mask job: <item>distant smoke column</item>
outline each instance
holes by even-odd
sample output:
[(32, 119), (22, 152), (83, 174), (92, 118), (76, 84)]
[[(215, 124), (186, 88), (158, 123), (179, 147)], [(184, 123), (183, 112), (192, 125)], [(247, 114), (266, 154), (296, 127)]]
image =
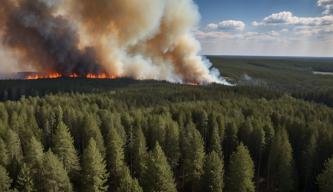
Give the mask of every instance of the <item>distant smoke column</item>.
[(6, 24), (3, 36), (3, 43), (7, 46), (18, 51), (22, 59), (21, 63), (29, 63), (36, 67), (39, 70), (45, 72), (58, 72), (64, 74), (76, 73), (81, 75), (92, 72), (99, 72), (100, 69), (98, 65), (92, 48), (87, 48), (83, 50), (79, 50), (77, 46), (79, 41), (78, 36), (75, 29), (67, 19), (61, 16), (56, 16), (55, 13), (58, 1), (54, 0), (24, 0), (18, 1), (4, 0), (8, 8), (6, 14)]

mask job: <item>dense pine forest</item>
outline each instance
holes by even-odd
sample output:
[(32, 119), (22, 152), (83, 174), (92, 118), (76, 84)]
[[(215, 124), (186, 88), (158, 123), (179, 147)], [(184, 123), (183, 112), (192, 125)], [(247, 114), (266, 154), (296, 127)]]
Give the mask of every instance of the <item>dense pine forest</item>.
[(200, 86), (191, 86), (149, 81), (117, 80), (60, 80), (12, 81), (3, 81), (1, 85), (3, 101), (0, 106), (0, 191), (80, 191), (153, 192), (196, 191), (219, 192), (224, 191), (235, 192), (274, 191), (288, 192), (293, 191), (333, 191), (333, 109), (323, 104), (311, 102), (296, 98), (285, 92), (274, 91), (259, 87), (238, 86), (228, 87), (218, 85)]

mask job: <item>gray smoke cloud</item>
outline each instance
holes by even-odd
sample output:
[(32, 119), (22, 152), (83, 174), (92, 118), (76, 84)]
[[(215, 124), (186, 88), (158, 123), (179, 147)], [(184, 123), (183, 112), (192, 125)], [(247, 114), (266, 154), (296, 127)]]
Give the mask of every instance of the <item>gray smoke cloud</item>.
[(227, 83), (216, 70), (207, 65), (205, 59), (199, 56), (200, 45), (191, 32), (197, 24), (200, 18), (197, 7), (191, 0), (74, 0), (2, 0), (4, 5), (0, 9), (0, 20), (2, 44), (16, 54), (23, 65), (31, 65), (40, 72), (57, 72), (65, 75), (74, 73), (80, 75), (105, 73), (110, 75), (132, 77), (138, 79), (154, 79), (185, 83)]
[(6, 0), (8, 7), (5, 14), (5, 22), (3, 34), (3, 43), (4, 45), (13, 49), (19, 54), (23, 62), (29, 63), (39, 70), (49, 72), (56, 72), (64, 74), (76, 73), (79, 74), (85, 74), (89, 72), (99, 72), (100, 66), (97, 62), (94, 49), (88, 47), (82, 50), (78, 49), (79, 40), (76, 30), (70, 22), (64, 17), (60, 15), (55, 15), (56, 7), (55, 5), (56, 1), (47, 0), (28, 0), (14, 1)]

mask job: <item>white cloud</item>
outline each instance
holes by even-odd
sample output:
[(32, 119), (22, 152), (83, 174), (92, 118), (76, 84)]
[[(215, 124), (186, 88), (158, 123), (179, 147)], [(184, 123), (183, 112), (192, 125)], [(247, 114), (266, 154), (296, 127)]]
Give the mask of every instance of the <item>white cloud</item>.
[(214, 39), (222, 39), (226, 38), (230, 39), (235, 38), (240, 35), (227, 33), (226, 32), (216, 31), (196, 31), (195, 34), (196, 37), (201, 40)]
[(227, 20), (217, 23), (211, 23), (207, 25), (207, 28), (210, 30), (230, 31), (242, 31), (244, 30), (246, 25), (245, 24), (243, 21), (235, 20)]
[(295, 16), (290, 12), (285, 11), (283, 12), (275, 13), (269, 16), (264, 18), (263, 20), (259, 22), (255, 21), (251, 24), (254, 26), (259, 26), (274, 25), (272, 26), (281, 25), (288, 25), (309, 26), (318, 26), (333, 25), (333, 15), (329, 15), (318, 17), (299, 17)]
[(211, 30), (217, 30), (219, 28), (218, 24), (212, 23), (211, 23), (207, 25), (207, 28)]
[(241, 21), (229, 20), (218, 23), (210, 23), (205, 29), (196, 31), (196, 35), (202, 44), (203, 48), (203, 54), (225, 54), (248, 55), (279, 55), (302, 56), (328, 56), (333, 55), (333, 0), (316, 0), (319, 6), (324, 8), (324, 15), (320, 15), (315, 17), (305, 17), (295, 16), (292, 12), (286, 11), (272, 14), (258, 21), (252, 22), (253, 29), (249, 28), (245, 29), (245, 23)]
[(203, 41), (208, 40), (208, 41), (213, 40), (213, 41), (218, 40), (253, 40), (270, 41), (278, 39), (280, 35), (280, 33), (276, 31), (262, 32), (249, 32), (235, 33), (231, 33), (216, 31), (197, 31), (195, 34), (198, 39)]
[(324, 10), (323, 14), (332, 14), (333, 12), (333, 0), (318, 0), (317, 4), (319, 4), (317, 5), (324, 8)]

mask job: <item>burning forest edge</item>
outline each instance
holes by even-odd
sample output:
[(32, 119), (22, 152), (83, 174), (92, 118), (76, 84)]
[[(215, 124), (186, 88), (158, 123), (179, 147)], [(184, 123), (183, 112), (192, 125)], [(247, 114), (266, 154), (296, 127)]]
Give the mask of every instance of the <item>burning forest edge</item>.
[(99, 0), (92, 2), (88, 0), (71, 0), (67, 1), (57, 0), (23, 0), (17, 1), (3, 0), (0, 10), (0, 47), (10, 53), (8, 57), (1, 58), (0, 62), (14, 59), (22, 71), (26, 71), (26, 67), (41, 73), (49, 73), (45, 76), (32, 76), (27, 79), (70, 77), (103, 78), (128, 77), (140, 80), (144, 79), (165, 80), (170, 82), (203, 84), (212, 83), (228, 84), (220, 75), (219, 71), (211, 67), (210, 61), (198, 55), (201, 49), (200, 44), (195, 38), (192, 31), (196, 29), (200, 16), (196, 4), (191, 0), (182, 0), (182, 4), (175, 0), (144, 0), (140, 1), (134, 0), (115, 0), (111, 1)]
[(35, 73), (28, 75), (24, 77), (24, 79), (29, 80), (47, 79), (51, 79), (68, 78), (78, 78), (95, 79), (112, 79), (121, 78), (113, 75), (101, 74), (95, 74), (79, 75), (75, 73), (73, 74), (64, 75), (59, 73), (42, 74), (40, 73)]

